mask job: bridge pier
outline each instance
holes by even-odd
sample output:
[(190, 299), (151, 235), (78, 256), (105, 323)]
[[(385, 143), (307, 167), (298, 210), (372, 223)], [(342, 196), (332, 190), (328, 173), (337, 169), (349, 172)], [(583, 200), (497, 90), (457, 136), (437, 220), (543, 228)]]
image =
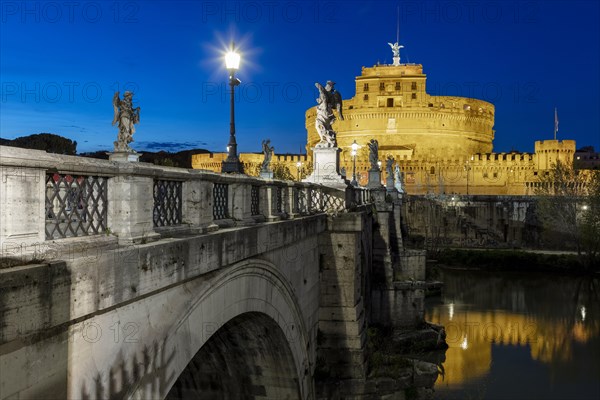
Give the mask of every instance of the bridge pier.
[(318, 351), (320, 373), (330, 379), (365, 379), (368, 367), (366, 347), (369, 300), (368, 284), (371, 266), (372, 216), (369, 210), (328, 217), (328, 229), (319, 236), (320, 264), (320, 293)]

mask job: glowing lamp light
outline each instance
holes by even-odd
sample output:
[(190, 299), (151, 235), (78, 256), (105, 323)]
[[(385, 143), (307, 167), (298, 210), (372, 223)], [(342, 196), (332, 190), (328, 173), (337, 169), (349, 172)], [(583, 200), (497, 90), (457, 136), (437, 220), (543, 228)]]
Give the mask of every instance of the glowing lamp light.
[(296, 165), (298, 168), (302, 165), (301, 162), (297, 162)]
[(451, 303), (450, 302), (448, 311), (449, 315), (449, 319), (452, 320), (454, 315), (454, 305), (455, 304)]
[(354, 141), (351, 145), (352, 150), (353, 154), (354, 155), (355, 155), (359, 147), (359, 146), (356, 141), (355, 139)]
[(235, 70), (239, 69), (240, 61), (241, 58), (239, 54), (233, 50), (231, 50), (225, 55), (225, 59), (226, 67), (229, 70)]
[(585, 321), (586, 317), (586, 308), (585, 306), (581, 306), (580, 308), (581, 320), (584, 321)]
[(460, 345), (460, 347), (464, 350), (468, 349), (468, 343), (466, 335)]

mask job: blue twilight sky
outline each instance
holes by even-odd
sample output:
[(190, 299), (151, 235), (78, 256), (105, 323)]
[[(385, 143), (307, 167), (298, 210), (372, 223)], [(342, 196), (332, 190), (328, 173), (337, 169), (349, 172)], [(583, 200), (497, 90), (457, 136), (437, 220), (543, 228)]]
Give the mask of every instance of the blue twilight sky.
[(41, 132), (56, 133), (78, 141), (78, 151), (110, 150), (118, 132), (112, 125), (112, 96), (115, 90), (135, 90), (134, 102), (143, 109), (133, 145), (137, 150), (178, 150), (197, 147), (224, 152), (229, 133), (229, 105), (222, 52), (232, 38), (241, 48), (242, 62), (238, 76), (243, 82), (237, 91), (236, 122), (239, 151), (260, 151), (260, 140), (270, 137), (277, 152), (298, 152), (305, 143), (304, 111), (316, 103), (315, 81), (333, 80), (345, 99), (354, 96), (354, 78), (360, 74), (361, 67), (392, 62), (388, 42), (396, 41), (396, 9), (400, 8), (400, 42), (406, 47), (401, 54), (403, 62), (422, 63), (428, 78), (428, 93), (439, 95), (459, 95), (491, 101), (496, 107), (494, 151), (533, 151), (533, 140), (553, 138), (554, 107), (558, 108), (560, 138), (576, 139), (578, 147), (590, 144), (600, 149), (600, 10), (598, 1), (458, 1), (454, 0), (416, 1), (285, 1), (46, 1), (28, 2), (3, 0), (0, 4), (1, 137), (10, 138)]

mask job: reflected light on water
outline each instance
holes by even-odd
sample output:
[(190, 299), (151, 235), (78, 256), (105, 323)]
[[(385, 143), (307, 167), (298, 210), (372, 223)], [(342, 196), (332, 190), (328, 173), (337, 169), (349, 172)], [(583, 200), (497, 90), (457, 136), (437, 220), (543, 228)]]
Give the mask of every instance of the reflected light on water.
[[(477, 399), (480, 387), (490, 390), (493, 398), (510, 398), (525, 386), (542, 398), (565, 398), (576, 387), (582, 394), (571, 398), (598, 398), (597, 377), (600, 370), (600, 352), (600, 305), (598, 301), (598, 281), (589, 281), (573, 278), (536, 277), (513, 275), (476, 274), (465, 272), (444, 271), (444, 291), (438, 304), (433, 300), (426, 310), (425, 319), (445, 327), (447, 347), (443, 363), (443, 370), (435, 384), (435, 390), (443, 399), (463, 399), (473, 395)], [(518, 377), (520, 386), (505, 385)]]

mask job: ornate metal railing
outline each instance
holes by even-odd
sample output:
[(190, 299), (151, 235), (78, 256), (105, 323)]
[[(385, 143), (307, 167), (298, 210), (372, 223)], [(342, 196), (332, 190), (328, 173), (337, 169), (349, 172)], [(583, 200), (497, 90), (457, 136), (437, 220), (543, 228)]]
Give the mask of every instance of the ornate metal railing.
[(323, 187), (318, 187), (309, 189), (310, 203), (310, 212), (316, 212), (320, 211), (327, 212), (340, 212), (346, 210), (346, 205), (345, 190), (339, 190)]
[(45, 205), (45, 231), (47, 240), (62, 238), (92, 235), (103, 233), (107, 230), (107, 177), (50, 173), (46, 173)]
[(299, 189), (295, 187), (292, 190), (292, 212), (295, 213), (299, 213)]
[(253, 185), (252, 184), (251, 191), (251, 215), (255, 216), (260, 214), (260, 190), (259, 186)]
[(213, 190), (213, 216), (215, 220), (217, 220), (229, 218), (228, 205), (228, 193), (229, 185), (224, 183), (214, 183)]
[(276, 186), (278, 187), (273, 188), (272, 193), (273, 211), (274, 213), (281, 214), (283, 210), (283, 196), (282, 189), (280, 186)]
[(163, 180), (155, 179), (153, 191), (154, 198), (153, 219), (154, 226), (158, 227), (178, 225), (182, 223), (182, 181)]

